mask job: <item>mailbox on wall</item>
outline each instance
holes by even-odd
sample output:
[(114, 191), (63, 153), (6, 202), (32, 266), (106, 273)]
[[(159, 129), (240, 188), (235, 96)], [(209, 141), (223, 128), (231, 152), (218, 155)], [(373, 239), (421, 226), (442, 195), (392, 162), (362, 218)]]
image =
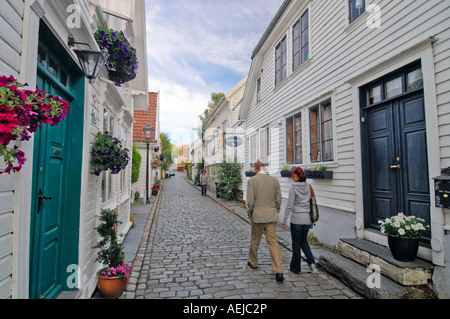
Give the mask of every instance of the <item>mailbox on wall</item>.
[(445, 208), (450, 208), (450, 174), (447, 174), (449, 169), (447, 169), (442, 171), (442, 173), (446, 175), (443, 175), (433, 178), (435, 182), (435, 203), (436, 207)]

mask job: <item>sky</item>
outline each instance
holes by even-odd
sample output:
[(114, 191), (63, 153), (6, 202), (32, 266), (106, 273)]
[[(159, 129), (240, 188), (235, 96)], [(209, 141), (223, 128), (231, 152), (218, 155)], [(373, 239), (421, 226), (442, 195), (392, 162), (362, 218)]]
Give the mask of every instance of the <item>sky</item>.
[(147, 42), (149, 92), (160, 92), (160, 131), (168, 133), (172, 143), (177, 145), (190, 144), (196, 136), (192, 128), (200, 126), (199, 115), (205, 110), (213, 92), (225, 93), (247, 75), (250, 69), (252, 52), (284, 0), (146, 0)]

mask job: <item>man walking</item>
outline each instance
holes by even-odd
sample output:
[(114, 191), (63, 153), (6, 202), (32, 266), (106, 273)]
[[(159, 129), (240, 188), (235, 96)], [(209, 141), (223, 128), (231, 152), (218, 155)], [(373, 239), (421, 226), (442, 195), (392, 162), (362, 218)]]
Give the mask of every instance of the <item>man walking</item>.
[(203, 169), (200, 175), (200, 179), (201, 191), (202, 196), (206, 195), (207, 189), (207, 184), (208, 180), (207, 177), (206, 170)]
[(251, 268), (256, 269), (258, 264), (258, 257), (257, 253), (263, 232), (265, 232), (266, 240), (270, 250), (272, 266), (272, 270), (275, 275), (277, 281), (281, 282), (284, 280), (283, 273), (283, 268), (278, 243), (276, 237), (276, 230), (281, 204), (281, 191), (279, 181), (274, 177), (270, 176), (264, 172), (265, 166), (259, 159), (253, 168), (257, 174), (248, 181), (247, 194), (247, 201), (248, 213), (251, 223), (251, 239), (248, 264)]

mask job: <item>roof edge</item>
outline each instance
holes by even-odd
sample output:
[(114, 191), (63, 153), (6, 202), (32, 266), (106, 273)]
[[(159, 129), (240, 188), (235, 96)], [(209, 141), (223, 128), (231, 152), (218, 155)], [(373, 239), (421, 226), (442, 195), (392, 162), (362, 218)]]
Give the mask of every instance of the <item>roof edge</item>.
[(259, 51), (264, 43), (267, 39), (277, 23), (281, 17), (292, 0), (285, 0), (270, 23), (268, 27), (259, 41), (252, 53), (251, 59), (253, 59)]

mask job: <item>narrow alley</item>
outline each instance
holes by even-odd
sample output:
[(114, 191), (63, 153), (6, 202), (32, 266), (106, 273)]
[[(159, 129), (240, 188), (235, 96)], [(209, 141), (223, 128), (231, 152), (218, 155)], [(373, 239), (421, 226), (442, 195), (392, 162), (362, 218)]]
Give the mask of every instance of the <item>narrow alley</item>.
[(318, 298), (333, 299), (353, 299), (362, 297), (320, 269), (318, 274), (312, 274), (306, 262), (302, 262), (302, 273), (298, 276), (289, 271), (291, 252), (286, 247), (280, 246), (284, 270), (285, 281), (281, 283), (276, 282), (271, 270), (270, 254), (264, 236), (261, 242), (259, 252), (260, 266), (255, 270), (247, 266), (250, 237), (250, 225), (225, 209), (208, 196), (202, 197), (199, 189), (186, 181), (184, 173), (179, 173), (175, 176), (165, 180), (157, 206), (153, 208), (144, 231), (143, 238), (135, 260), (135, 268), (127, 291), (122, 298), (131, 299), (183, 298), (216, 299), (314, 299)]

